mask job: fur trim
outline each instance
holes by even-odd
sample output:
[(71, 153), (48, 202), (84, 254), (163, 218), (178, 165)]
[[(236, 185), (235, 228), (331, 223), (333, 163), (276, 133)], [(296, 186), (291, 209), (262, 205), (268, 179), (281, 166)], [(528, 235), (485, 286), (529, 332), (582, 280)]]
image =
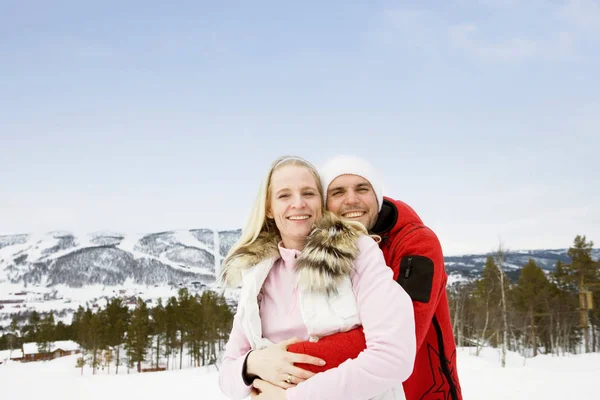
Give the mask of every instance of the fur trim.
[(269, 234), (268, 232), (261, 232), (255, 241), (248, 246), (239, 249), (234, 253), (228, 256), (222, 265), (221, 280), (223, 284), (229, 287), (236, 287), (241, 284), (242, 276), (242, 270), (252, 267), (268, 258), (279, 257), (279, 252), (278, 243), (281, 240), (278, 235)]
[[(336, 289), (343, 279), (350, 276), (354, 270), (354, 261), (359, 251), (356, 242), (359, 236), (368, 233), (361, 224), (343, 221), (330, 212), (325, 212), (324, 215), (308, 236), (305, 246), (297, 260), (296, 265), (300, 285), (312, 292), (321, 292), (329, 294), (336, 293)], [(278, 244), (281, 239), (278, 235), (262, 232), (254, 242), (231, 255), (223, 263), (221, 279), (224, 284), (230, 287), (236, 287), (241, 283), (242, 269), (253, 267), (268, 258), (280, 257)]]
[(296, 265), (300, 285), (312, 292), (322, 292), (328, 295), (337, 293), (337, 287), (346, 277), (350, 277), (354, 270), (354, 261), (359, 252), (356, 242), (359, 236), (367, 233), (363, 226), (357, 223), (344, 222), (332, 213), (327, 212), (308, 236), (306, 245), (298, 259)]

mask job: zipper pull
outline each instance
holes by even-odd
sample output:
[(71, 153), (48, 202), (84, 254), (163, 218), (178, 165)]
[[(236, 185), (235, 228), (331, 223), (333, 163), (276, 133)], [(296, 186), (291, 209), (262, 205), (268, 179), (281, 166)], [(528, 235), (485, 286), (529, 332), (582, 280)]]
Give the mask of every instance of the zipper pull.
[(407, 267), (405, 271), (404, 278), (407, 279), (409, 278), (411, 272), (412, 266), (412, 257), (409, 257), (408, 259), (408, 263)]

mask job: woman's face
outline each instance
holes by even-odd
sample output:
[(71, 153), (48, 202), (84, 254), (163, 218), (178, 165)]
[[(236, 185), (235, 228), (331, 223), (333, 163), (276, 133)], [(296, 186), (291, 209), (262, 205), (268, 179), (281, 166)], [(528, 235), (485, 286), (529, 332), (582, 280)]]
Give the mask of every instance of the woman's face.
[(320, 195), (315, 177), (307, 167), (293, 165), (285, 165), (275, 170), (271, 176), (270, 199), (268, 206), (267, 217), (274, 219), (283, 241), (284, 247), (301, 250), (304, 246), (305, 240), (317, 220), (321, 217), (322, 209), (322, 199)]

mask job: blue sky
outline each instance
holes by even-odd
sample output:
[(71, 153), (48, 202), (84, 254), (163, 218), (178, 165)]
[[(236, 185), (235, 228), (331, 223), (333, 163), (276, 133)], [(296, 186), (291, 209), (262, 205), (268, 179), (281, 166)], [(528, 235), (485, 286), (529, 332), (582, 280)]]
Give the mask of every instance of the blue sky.
[(261, 179), (272, 160), (283, 154), (301, 155), (319, 165), (338, 152), (368, 157), (383, 172), (387, 195), (407, 201), (437, 233), (447, 254), (491, 251), (502, 241), (508, 249), (568, 247), (578, 233), (600, 242), (600, 197), (598, 160), (600, 136), (600, 0), (454, 0), (443, 2), (362, 1), (294, 2), (114, 1), (90, 2), (3, 1), (0, 7), (0, 234), (57, 230), (142, 232), (203, 227), (228, 229), (241, 227)]

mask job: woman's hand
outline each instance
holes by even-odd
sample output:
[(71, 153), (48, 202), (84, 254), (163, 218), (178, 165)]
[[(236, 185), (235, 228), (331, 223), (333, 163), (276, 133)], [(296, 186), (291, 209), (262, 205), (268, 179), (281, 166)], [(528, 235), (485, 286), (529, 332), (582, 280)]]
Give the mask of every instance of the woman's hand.
[(284, 389), (292, 387), (315, 375), (314, 373), (295, 366), (294, 363), (301, 363), (322, 366), (326, 363), (321, 359), (307, 355), (288, 352), (286, 347), (300, 341), (296, 337), (270, 346), (264, 349), (252, 351), (247, 357), (246, 372), (250, 376), (258, 376), (262, 380), (270, 383)]
[(254, 387), (251, 393), (251, 398), (259, 400), (285, 400), (286, 398), (285, 390), (281, 388), (259, 379), (256, 379), (253, 384)]

